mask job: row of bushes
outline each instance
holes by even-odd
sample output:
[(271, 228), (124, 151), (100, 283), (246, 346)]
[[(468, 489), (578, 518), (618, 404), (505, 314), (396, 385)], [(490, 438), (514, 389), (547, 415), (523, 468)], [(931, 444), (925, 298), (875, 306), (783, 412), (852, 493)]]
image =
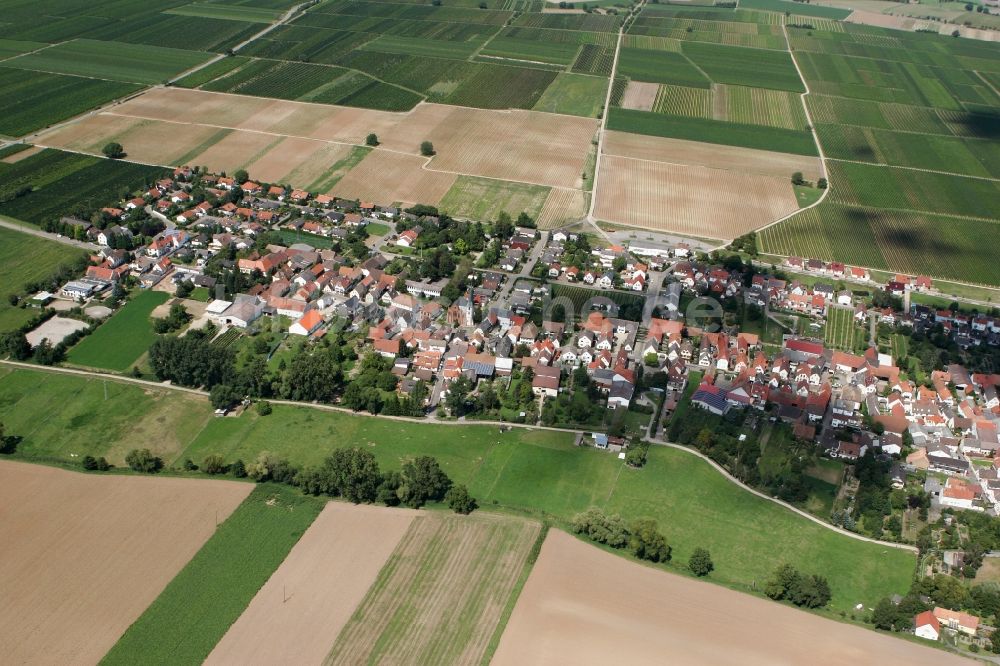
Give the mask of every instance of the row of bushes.
[[(249, 478), (257, 482), (272, 481), (292, 485), (309, 494), (341, 497), (355, 503), (380, 503), (390, 506), (404, 505), (413, 508), (419, 508), (430, 502), (445, 502), (456, 513), (469, 514), (479, 506), (463, 484), (454, 484), (433, 457), (421, 456), (405, 461), (399, 471), (382, 472), (373, 454), (361, 448), (337, 449), (328, 456), (320, 466), (311, 468), (298, 468), (287, 460), (265, 452), (249, 465), (239, 460), (227, 464), (222, 456), (215, 454), (207, 456), (200, 467), (188, 458), (181, 467), (187, 471), (200, 470), (210, 475), (227, 474), (237, 478)], [(163, 460), (147, 449), (134, 449), (127, 454), (125, 460), (131, 470), (152, 475), (164, 468)], [(84, 469), (106, 471), (110, 466), (104, 458), (96, 459), (88, 456), (83, 459)]]

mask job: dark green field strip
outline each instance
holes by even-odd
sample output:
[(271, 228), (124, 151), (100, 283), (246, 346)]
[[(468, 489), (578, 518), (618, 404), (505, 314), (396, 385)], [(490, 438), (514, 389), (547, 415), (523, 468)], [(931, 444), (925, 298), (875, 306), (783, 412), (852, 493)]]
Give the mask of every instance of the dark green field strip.
[(740, 0), (740, 6), (746, 9), (757, 9), (783, 13), (788, 12), (800, 15), (841, 20), (850, 15), (852, 11), (833, 7), (818, 6), (799, 2), (794, 2), (787, 0)]
[(196, 88), (214, 79), (227, 74), (251, 61), (249, 58), (238, 56), (225, 58), (188, 75), (174, 84), (186, 88)]
[(555, 79), (558, 73), (553, 71), (504, 67), (503, 69), (483, 70), (463, 82), (445, 101), (451, 104), (491, 109), (519, 108), (530, 109), (535, 105), (549, 86)]
[(800, 256), (842, 261), (848, 264), (982, 284), (1000, 285), (1000, 264), (996, 260), (994, 247), (982, 240), (1000, 231), (997, 223), (916, 212), (882, 210), (825, 202), (759, 233), (762, 252), (790, 256)]
[(500, 26), (506, 23), (512, 16), (513, 12), (474, 8), (422, 5), (399, 3), (362, 2), (358, 0), (346, 0), (340, 2), (326, 3), (316, 8), (312, 13), (331, 15), (349, 15), (366, 17), (389, 18), (412, 20), (449, 22)]
[(53, 46), (47, 49), (2, 62), (5, 67), (13, 67), (31, 70), (91, 77), (100, 79), (149, 84), (157, 83), (206, 61), (210, 57), (208, 53), (161, 47), (89, 40), (78, 40)]
[(414, 38), (384, 35), (362, 45), (361, 49), (388, 53), (456, 59), (464, 60), (470, 58), (486, 39), (461, 42), (455, 41)]
[(602, 32), (618, 32), (622, 18), (610, 15), (588, 14), (554, 14), (526, 13), (514, 20), (514, 25), (527, 27)]
[(6, 39), (0, 39), (0, 58), (7, 58), (16, 55), (22, 54), (48, 46), (48, 44), (40, 42), (23, 41)]
[(108, 81), (56, 74), (44, 73), (18, 69), (0, 68), (0, 134), (11, 136), (20, 136), (67, 119), (110, 101), (128, 95), (141, 89), (141, 85), (115, 81)]
[(897, 168), (845, 162), (831, 161), (828, 165), (832, 184), (831, 200), (849, 205), (913, 211), (1000, 220), (1000, 182)]
[(134, 297), (122, 308), (67, 353), (67, 360), (72, 364), (121, 372), (130, 369), (147, 350), (156, 337), (152, 329), (151, 312), (171, 298), (168, 292), (145, 290)]
[(648, 82), (672, 84), (690, 87), (709, 88), (712, 82), (708, 79), (681, 53), (630, 48), (622, 48), (619, 55), (618, 74), (635, 80)]
[(332, 64), (355, 48), (360, 48), (366, 43), (377, 38), (377, 34), (364, 33), (296, 25), (279, 27), (263, 38), (256, 40), (240, 51), (240, 55), (289, 60), (302, 60), (315, 63)]
[(832, 158), (940, 171), (969, 176), (1000, 178), (1000, 142), (984, 139), (966, 139), (952, 136), (932, 135), (913, 132), (902, 132), (853, 126), (817, 124), (816, 128), (826, 156)]
[(816, 146), (809, 132), (751, 125), (745, 125), (701, 118), (684, 117), (648, 112), (613, 108), (608, 117), (607, 129), (612, 130), (717, 144), (738, 146), (763, 150), (813, 156), (817, 155)]
[(313, 522), (325, 504), (325, 500), (301, 495), (297, 490), (274, 484), (260, 484), (218, 528), (215, 533), (119, 640), (104, 658), (101, 664), (195, 664), (203, 661)]
[[(142, 188), (163, 175), (164, 169), (122, 161), (104, 159), (54, 150), (45, 150), (12, 164), (0, 164), (0, 214), (38, 224), (47, 220), (80, 213), (89, 218), (90, 213), (127, 193)], [(19, 196), (15, 193), (30, 189)]]
[(697, 42), (685, 42), (682, 47), (683, 54), (708, 75), (714, 82), (801, 92), (805, 90), (789, 54), (784, 52), (719, 45)]
[(483, 55), (501, 57), (556, 64), (569, 65), (574, 61), (581, 47), (577, 44), (571, 43), (547, 42), (498, 37), (492, 40), (482, 52)]
[(461, 41), (485, 38), (497, 32), (500, 26), (465, 23), (413, 20), (334, 14), (323, 14), (308, 12), (295, 21), (291, 27), (307, 27), (331, 29), (376, 35), (392, 35), (430, 39)]

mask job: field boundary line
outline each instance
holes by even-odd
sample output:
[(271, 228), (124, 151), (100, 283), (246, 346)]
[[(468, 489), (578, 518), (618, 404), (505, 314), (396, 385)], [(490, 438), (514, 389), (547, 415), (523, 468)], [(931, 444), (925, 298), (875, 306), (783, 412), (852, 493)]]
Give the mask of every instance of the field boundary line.
[(979, 78), (1000, 98), (1000, 91), (985, 77), (977, 70), (972, 70), (977, 76)]
[[(447, 421), (398, 416), (376, 415), (364, 412), (355, 412), (347, 408), (317, 403), (300, 402), (281, 399), (269, 399), (271, 404), (308, 408), (376, 419), (385, 419), (417, 424), (432, 425), (466, 426), (471, 425), (514, 427), (522, 429), (561, 432), (569, 434), (586, 432), (581, 430), (549, 427), (539, 425), (492, 421)], [(731, 482), (757, 496), (782, 506), (819, 525), (845, 536), (878, 545), (916, 552), (917, 547), (872, 539), (830, 524), (781, 500), (769, 496), (748, 486), (734, 477), (726, 470), (708, 457), (692, 448), (658, 439), (650, 439), (650, 443), (686, 452), (704, 460)], [(171, 390), (209, 398), (209, 392), (180, 386), (108, 373), (72, 369), (55, 366), (41, 366), (30, 363), (0, 359), (0, 365), (42, 372), (60, 373), (107, 380), (165, 390)]]
[[(24, 53), (20, 53), (14, 54), (5, 58), (0, 58), (0, 62), (4, 62), (8, 61), (25, 56), (32, 55), (57, 45), (58, 43), (47, 43), (41, 47)], [(92, 78), (90, 77), (81, 77), (84, 78)]]
[(611, 99), (614, 87), (621, 48), (625, 32), (625, 24), (628, 19), (638, 15), (646, 1), (642, 0), (630, 12), (619, 28), (616, 43), (614, 57), (601, 117), (601, 122), (598, 131), (598, 140), (593, 179), (591, 183), (591, 196), (587, 213), (585, 218), (587, 222), (596, 227), (594, 215), (597, 200), (605, 133), (610, 109)]
[[(985, 176), (978, 176), (918, 167), (871, 162), (831, 157), (829, 161), (834, 162), (858, 164), (863, 166), (878, 167), (892, 169), (900, 169), (928, 173), (938, 175), (944, 175), (962, 178), (981, 180), (989, 182), (1000, 182), (1000, 178)], [(947, 215), (955, 217), (962, 217), (945, 213), (931, 213), (938, 215)], [(907, 210), (905, 209), (892, 209), (879, 207), (879, 210)], [(995, 219), (993, 218), (975, 218), (978, 219)]]
[(786, 25), (782, 23), (782, 31), (786, 41), (787, 50), (805, 89), (804, 93), (798, 94), (812, 135), (819, 154), (822, 177), (827, 180), (827, 186), (816, 201), (811, 204), (755, 230), (758, 234), (767, 229), (783, 222), (806, 210), (819, 206), (828, 196), (832, 186), (829, 180), (829, 174), (826, 163), (827, 159), (817, 132), (805, 97), (811, 94), (811, 90), (804, 76), (791, 47)]

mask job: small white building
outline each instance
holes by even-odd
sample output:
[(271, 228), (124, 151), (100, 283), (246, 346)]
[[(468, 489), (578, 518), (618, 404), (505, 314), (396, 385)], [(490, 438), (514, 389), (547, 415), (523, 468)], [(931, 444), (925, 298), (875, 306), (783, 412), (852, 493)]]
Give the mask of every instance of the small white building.
[(914, 634), (918, 637), (929, 640), (938, 641), (940, 634), (940, 624), (938, 620), (934, 615), (932, 611), (925, 611), (914, 617), (914, 626), (915, 624)]

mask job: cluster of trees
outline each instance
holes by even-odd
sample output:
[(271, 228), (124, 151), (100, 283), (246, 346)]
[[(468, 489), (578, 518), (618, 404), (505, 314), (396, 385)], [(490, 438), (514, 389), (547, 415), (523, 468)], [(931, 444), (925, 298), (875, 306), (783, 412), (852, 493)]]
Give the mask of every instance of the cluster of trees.
[(210, 345), (211, 336), (217, 331), (212, 326), (204, 329), (190, 331), (184, 337), (158, 337), (151, 346), (149, 352), (150, 365), (158, 379), (165, 380), (188, 387), (203, 387), (210, 390), (218, 384), (229, 383), (233, 381), (235, 373), (235, 354), (231, 348)]
[(126, 454), (125, 461), (128, 466), (134, 471), (147, 474), (151, 474), (160, 471), (163, 467), (163, 460), (159, 457), (155, 455), (146, 447), (141, 449), (133, 449)]
[[(446, 502), (456, 512), (469, 513), (477, 507), (475, 499), (470, 496), (466, 487), (454, 484), (433, 457), (421, 456), (405, 461), (399, 471), (382, 472), (373, 454), (361, 448), (337, 449), (318, 467), (294, 472), (291, 482), (310, 494), (342, 497), (354, 503), (382, 503), (388, 506), (404, 505), (413, 508), (419, 508), (430, 502)], [(252, 479), (256, 474), (267, 475), (276, 480), (268, 462), (254, 464), (248, 470)], [(260, 469), (270, 470), (264, 474)]]
[(153, 329), (155, 333), (163, 334), (178, 330), (191, 320), (191, 316), (182, 304), (178, 303), (174, 303), (171, 307), (166, 317), (153, 319)]
[(729, 248), (737, 252), (741, 252), (747, 254), (752, 257), (756, 257), (758, 253), (757, 237), (755, 232), (751, 232), (733, 240), (730, 244)]
[(654, 562), (668, 562), (671, 558), (671, 547), (667, 544), (665, 536), (659, 531), (657, 521), (650, 519), (638, 519), (629, 524), (618, 514), (608, 515), (595, 506), (575, 516), (572, 521), (572, 528), (575, 533), (583, 535), (596, 542), (620, 549), (627, 548), (635, 557)]
[(0, 421), (0, 454), (9, 455), (15, 453), (21, 438), (17, 436), (7, 435), (5, 429), (4, 424)]
[(692, 553), (688, 562), (688, 569), (697, 576), (702, 577), (706, 576), (714, 570), (714, 563), (708, 550), (704, 548), (698, 547)]
[(795, 605), (808, 608), (820, 608), (827, 605), (831, 598), (830, 588), (825, 578), (814, 574), (805, 574), (800, 572), (791, 565), (785, 564), (778, 567), (766, 583), (764, 589), (765, 594), (771, 599), (789, 601)]
[(359, 372), (353, 376), (343, 392), (341, 401), (343, 405), (356, 411), (366, 410), (374, 414), (384, 413), (388, 415), (411, 416), (423, 416), (423, 404), (429, 391), (423, 382), (418, 382), (411, 396), (400, 398), (395, 394), (398, 377), (391, 372), (392, 361), (380, 355), (372, 353), (362, 359)]
[[(444, 402), (449, 414), (454, 417), (475, 416), (494, 419), (503, 418), (503, 411), (516, 412), (518, 416), (510, 420), (529, 422), (534, 422), (537, 418), (537, 403), (531, 389), (532, 373), (531, 369), (524, 369), (511, 376), (509, 383), (502, 379), (481, 381), (475, 393), (473, 383), (463, 376), (450, 383)], [(526, 415), (523, 419), (518, 415), (522, 412)]]
[(90, 471), (106, 471), (112, 468), (104, 456), (96, 457), (90, 455), (86, 455), (82, 458), (81, 462), (83, 469)]

